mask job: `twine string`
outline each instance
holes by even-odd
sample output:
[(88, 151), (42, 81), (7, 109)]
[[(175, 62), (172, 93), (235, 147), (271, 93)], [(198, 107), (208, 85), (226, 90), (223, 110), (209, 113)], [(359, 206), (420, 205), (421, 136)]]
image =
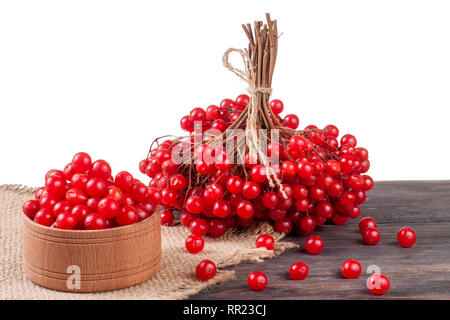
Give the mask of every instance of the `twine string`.
[[(252, 95), (258, 93), (272, 94), (272, 88), (262, 87), (256, 87), (256, 76), (254, 68), (247, 50), (241, 49), (232, 48), (228, 48), (223, 55), (222, 60), (223, 65), (230, 71), (236, 75), (242, 80), (246, 82), (249, 86), (246, 90)], [(244, 71), (233, 66), (229, 61), (229, 57), (232, 52), (239, 53), (242, 59), (244, 65), (247, 71)]]
[[(249, 54), (247, 50), (243, 49), (229, 48), (225, 52), (222, 58), (223, 66), (236, 75), (250, 86), (246, 90), (251, 94), (248, 109), (248, 114), (246, 132), (248, 139), (248, 146), (250, 155), (258, 154), (261, 161), (265, 168), (268, 181), (271, 188), (275, 187), (276, 184), (284, 196), (286, 196), (284, 189), (280, 180), (269, 163), (266, 157), (259, 146), (259, 138), (257, 132), (258, 107), (257, 104), (259, 99), (256, 98), (257, 93), (268, 94), (272, 94), (272, 89), (267, 87), (257, 86), (256, 83), (256, 72)], [(245, 71), (235, 67), (229, 62), (229, 57), (232, 52), (238, 53), (241, 57), (246, 70)]]

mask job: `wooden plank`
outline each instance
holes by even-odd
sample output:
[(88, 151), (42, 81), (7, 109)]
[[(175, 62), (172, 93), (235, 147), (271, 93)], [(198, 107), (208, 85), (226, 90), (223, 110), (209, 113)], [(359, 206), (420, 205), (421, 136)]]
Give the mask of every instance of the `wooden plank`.
[[(363, 208), (363, 216), (373, 216), (380, 226), (381, 240), (377, 246), (363, 245), (357, 225), (359, 218), (343, 226), (324, 225), (317, 232), (325, 242), (325, 250), (317, 256), (308, 255), (303, 248), (305, 238), (291, 237), (285, 239), (300, 243), (301, 249), (293, 249), (278, 257), (258, 264), (244, 263), (234, 267), (236, 271), (236, 279), (195, 295), (191, 299), (371, 299), (450, 299), (450, 181), (432, 181), (428, 182), (378, 182)], [(384, 296), (374, 296), (367, 289), (365, 283), (368, 276), (366, 270), (369, 265), (376, 265), (390, 278), (391, 288)], [(263, 292), (253, 292), (248, 289), (246, 282), (247, 274), (255, 270), (265, 272), (269, 279), (269, 286)], [(417, 242), (413, 248), (403, 248), (398, 245), (396, 238), (397, 230), (406, 225), (411, 226), (417, 233)], [(350, 280), (342, 278), (340, 271), (342, 263), (351, 258), (358, 260), (363, 267), (363, 272), (359, 279)], [(306, 262), (310, 269), (309, 277), (303, 281), (291, 281), (288, 275), (289, 266), (296, 261)]]
[(402, 181), (376, 182), (374, 189), (367, 193), (368, 198), (366, 202), (363, 206), (362, 216), (374, 216), (379, 223), (403, 223), (422, 222), (426, 223), (431, 222), (450, 222), (450, 181)]

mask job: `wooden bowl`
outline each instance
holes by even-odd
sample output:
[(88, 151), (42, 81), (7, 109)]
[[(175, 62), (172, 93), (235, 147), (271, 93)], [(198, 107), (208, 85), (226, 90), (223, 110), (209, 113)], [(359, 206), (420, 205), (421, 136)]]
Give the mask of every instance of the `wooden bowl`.
[(128, 287), (140, 283), (149, 279), (159, 271), (161, 263), (161, 230), (159, 209), (152, 216), (143, 221), (127, 226), (102, 230), (62, 230), (43, 226), (34, 222), (24, 215), (23, 220), (23, 252), (25, 273), (30, 280), (44, 287), (60, 291), (75, 292), (95, 292), (113, 290)]

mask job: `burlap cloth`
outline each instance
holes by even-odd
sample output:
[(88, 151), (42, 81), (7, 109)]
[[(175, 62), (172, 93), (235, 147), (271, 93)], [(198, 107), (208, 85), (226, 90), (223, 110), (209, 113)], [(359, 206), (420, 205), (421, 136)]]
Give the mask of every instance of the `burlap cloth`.
[[(219, 239), (205, 238), (205, 248), (201, 253), (193, 255), (188, 253), (185, 248), (184, 243), (190, 231), (180, 225), (162, 228), (162, 267), (158, 274), (148, 281), (129, 288), (101, 293), (68, 293), (51, 290), (38, 286), (27, 279), (24, 273), (22, 261), (21, 214), (23, 202), (33, 197), (34, 189), (18, 185), (1, 185), (0, 191), (0, 299), (147, 299), (184, 299), (204, 289), (233, 278), (235, 272), (229, 268), (223, 271), (224, 267), (235, 265), (242, 261), (260, 262), (265, 258), (275, 257), (287, 249), (297, 246), (293, 243), (277, 241), (274, 251), (269, 251), (264, 248), (255, 248), (255, 239), (260, 234), (267, 233), (272, 235), (275, 240), (280, 240), (283, 236), (273, 231), (272, 227), (267, 224), (263, 223), (243, 231), (229, 231)], [(219, 268), (216, 277), (206, 282), (201, 282), (195, 278), (195, 267), (203, 259), (213, 260)]]

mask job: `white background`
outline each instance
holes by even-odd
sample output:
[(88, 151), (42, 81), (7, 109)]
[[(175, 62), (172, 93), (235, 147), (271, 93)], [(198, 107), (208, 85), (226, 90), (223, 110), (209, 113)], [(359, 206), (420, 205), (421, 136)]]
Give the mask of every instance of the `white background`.
[(246, 47), (246, 38), (239, 24), (264, 18), (266, 10), (278, 19), (280, 31), (284, 33), (279, 42), (279, 55), (273, 83), (274, 97), (284, 100), (286, 112), (299, 114), (302, 127), (312, 123), (322, 127), (329, 123), (337, 124), (342, 133), (355, 133), (360, 145), (369, 148), (372, 167), (369, 173), (377, 180), (450, 179), (449, 157), (450, 59), (450, 1), (262, 1), (15, 1), (0, 1), (0, 183), (19, 183), (34, 186), (42, 185), (45, 172), (52, 168), (62, 168), (77, 151), (87, 151), (95, 158), (103, 158), (110, 162), (114, 172), (127, 169), (139, 178), (138, 163), (145, 155), (153, 138), (166, 134), (180, 134), (179, 119), (193, 107), (219, 103), (221, 99), (243, 93), (246, 85), (221, 66), (221, 55), (229, 47)]

